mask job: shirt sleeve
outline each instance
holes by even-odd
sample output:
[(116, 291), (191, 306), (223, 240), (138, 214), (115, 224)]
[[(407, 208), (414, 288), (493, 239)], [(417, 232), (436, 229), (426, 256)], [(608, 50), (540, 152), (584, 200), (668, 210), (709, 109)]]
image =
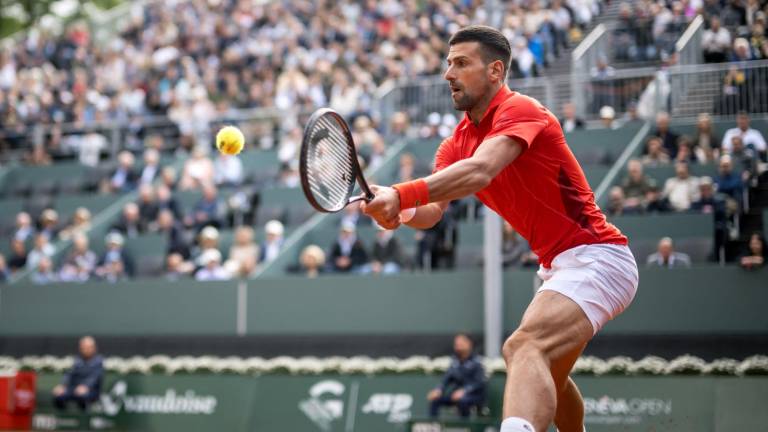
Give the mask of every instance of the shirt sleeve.
[(536, 138), (550, 123), (550, 117), (544, 107), (539, 105), (533, 101), (526, 98), (518, 97), (513, 97), (509, 102), (501, 105), (495, 116), (492, 128), (485, 138), (486, 140), (496, 136), (507, 136), (513, 139), (523, 146), (523, 150), (527, 150)]
[(443, 140), (437, 150), (435, 157), (433, 173), (439, 171), (457, 162), (456, 151), (454, 144), (453, 137), (451, 136)]

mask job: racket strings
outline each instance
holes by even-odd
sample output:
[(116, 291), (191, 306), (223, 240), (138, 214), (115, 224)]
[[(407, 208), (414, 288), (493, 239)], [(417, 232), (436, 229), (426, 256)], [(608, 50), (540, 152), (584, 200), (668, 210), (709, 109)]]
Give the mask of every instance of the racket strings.
[[(313, 145), (307, 155), (307, 165), (310, 190), (320, 205), (329, 210), (337, 210), (345, 205), (349, 197), (354, 180), (354, 167), (346, 137), (336, 120), (322, 117), (317, 121), (317, 126), (311, 136)], [(325, 135), (317, 139), (317, 133)]]

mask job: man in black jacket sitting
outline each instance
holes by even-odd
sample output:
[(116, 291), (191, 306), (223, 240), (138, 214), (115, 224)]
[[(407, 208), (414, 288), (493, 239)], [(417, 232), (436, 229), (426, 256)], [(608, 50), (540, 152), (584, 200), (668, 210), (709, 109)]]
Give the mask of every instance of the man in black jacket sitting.
[(457, 334), (454, 339), (454, 348), (455, 356), (444, 376), (440, 386), (429, 392), (427, 398), (430, 402), (430, 417), (437, 418), (440, 407), (445, 406), (456, 406), (461, 417), (465, 418), (469, 416), (472, 407), (480, 406), (485, 402), (487, 384), (484, 369), (480, 360), (473, 352), (473, 344), (470, 338), (464, 334)]
[(88, 405), (99, 399), (103, 375), (103, 357), (97, 353), (96, 341), (88, 335), (79, 340), (79, 355), (75, 360), (72, 368), (64, 377), (61, 384), (53, 388), (54, 403), (57, 408), (63, 410), (70, 401), (75, 401), (81, 410), (85, 411)]

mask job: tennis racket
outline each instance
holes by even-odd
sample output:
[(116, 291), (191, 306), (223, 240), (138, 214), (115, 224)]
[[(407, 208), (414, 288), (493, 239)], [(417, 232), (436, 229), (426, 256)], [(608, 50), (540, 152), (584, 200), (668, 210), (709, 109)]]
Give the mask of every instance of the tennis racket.
[[(343, 118), (332, 109), (322, 108), (313, 113), (305, 127), (300, 154), (300, 175), (303, 192), (311, 205), (319, 211), (329, 213), (342, 211), (348, 204), (363, 200), (370, 201), (375, 197), (364, 178), (358, 162), (357, 153), (349, 127)], [(360, 185), (363, 194), (353, 196), (356, 182)]]

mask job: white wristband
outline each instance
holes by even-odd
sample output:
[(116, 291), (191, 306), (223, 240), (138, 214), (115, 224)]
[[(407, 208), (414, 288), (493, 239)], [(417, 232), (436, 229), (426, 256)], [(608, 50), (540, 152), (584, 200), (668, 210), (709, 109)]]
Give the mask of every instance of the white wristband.
[(410, 208), (402, 210), (401, 211), (399, 215), (400, 221), (402, 223), (406, 223), (413, 219), (416, 213), (416, 208)]

